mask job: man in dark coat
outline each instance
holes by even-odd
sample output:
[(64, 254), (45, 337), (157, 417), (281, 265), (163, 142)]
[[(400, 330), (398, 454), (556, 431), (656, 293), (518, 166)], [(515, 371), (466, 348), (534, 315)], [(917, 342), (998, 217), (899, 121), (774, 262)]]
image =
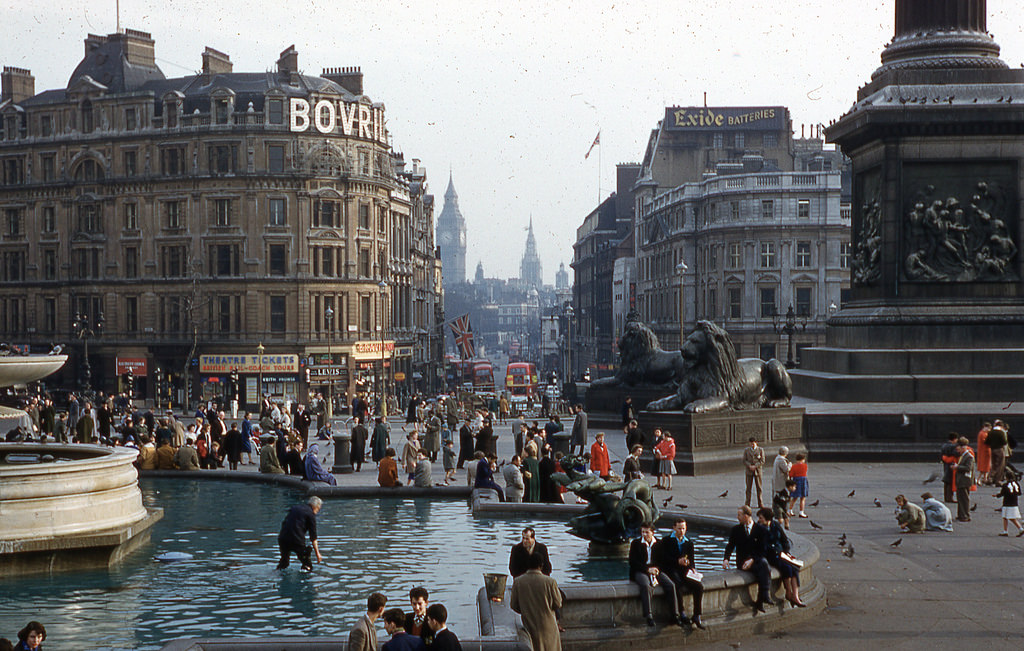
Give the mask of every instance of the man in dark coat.
[[(281, 526), (278, 539), (280, 552), (280, 558), (277, 568), (279, 570), (289, 567), (289, 556), (294, 552), (300, 561), (302, 570), (312, 570), (311, 552), (315, 552), (318, 563), (323, 561), (318, 547), (316, 523), (316, 517), (322, 507), (322, 500), (315, 496), (309, 498), (307, 503), (292, 506)], [(305, 540), (308, 532), (310, 545), (306, 545)]]
[(752, 509), (744, 504), (737, 512), (738, 524), (731, 529), (723, 560), (723, 569), (729, 569), (729, 559), (735, 549), (737, 569), (753, 573), (758, 583), (758, 595), (754, 607), (754, 612), (765, 612), (764, 606), (776, 604), (771, 598), (770, 575), (770, 567), (765, 557), (767, 529), (753, 521)]
[(571, 455), (578, 446), (579, 450), (578, 454), (581, 455), (586, 451), (588, 423), (588, 416), (581, 404), (575, 404), (575, 417), (572, 428), (569, 442)]
[(637, 584), (640, 589), (643, 613), (648, 626), (655, 626), (652, 611), (652, 597), (655, 589), (659, 585), (670, 602), (675, 621), (682, 627), (689, 623), (682, 617), (675, 584), (671, 577), (662, 572), (660, 568), (660, 546), (655, 538), (653, 523), (644, 523), (641, 528), (641, 537), (632, 541), (629, 552), (629, 576), (631, 581)]
[(303, 441), (304, 445), (308, 446), (309, 444), (308, 436), (309, 430), (312, 420), (309, 413), (302, 404), (298, 404), (293, 424), (299, 435)]
[(514, 579), (525, 573), (529, 568), (529, 560), (532, 555), (540, 556), (542, 560), (540, 569), (544, 575), (551, 575), (552, 567), (549, 557), (547, 548), (544, 544), (536, 542), (534, 528), (528, 527), (522, 530), (521, 542), (513, 546), (510, 553), (509, 566), (509, 572)]
[(225, 434), (222, 445), (222, 452), (229, 462), (229, 468), (236, 471), (241, 458), (243, 446), (242, 435), (236, 424), (233, 423), (230, 430)]
[(459, 456), (457, 466), (458, 469), (462, 469), (465, 463), (473, 458), (474, 448), (474, 439), (470, 423), (470, 417), (466, 416), (465, 420), (459, 431), (460, 443)]
[(351, 445), (350, 460), (355, 472), (359, 472), (364, 461), (365, 457), (365, 451), (368, 435), (368, 430), (361, 420), (357, 418), (356, 423), (352, 428), (351, 433)]

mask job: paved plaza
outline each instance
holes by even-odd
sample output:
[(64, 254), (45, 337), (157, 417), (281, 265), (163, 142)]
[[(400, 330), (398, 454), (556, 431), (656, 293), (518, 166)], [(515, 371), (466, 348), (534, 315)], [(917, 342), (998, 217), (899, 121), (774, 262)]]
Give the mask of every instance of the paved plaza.
[[(809, 537), (822, 552), (814, 573), (828, 586), (827, 612), (818, 622), (800, 625), (788, 631), (732, 641), (748, 649), (853, 649), (876, 643), (885, 649), (963, 649), (968, 644), (983, 649), (1021, 649), (1024, 636), (1024, 569), (1024, 538), (996, 536), (1002, 526), (993, 489), (981, 486), (974, 496), (978, 505), (970, 523), (955, 523), (954, 533), (900, 534), (894, 516), (894, 496), (901, 493), (917, 504), (920, 493), (928, 491), (941, 498), (941, 480), (926, 485), (922, 482), (939, 469), (939, 463), (814, 463), (813, 453), (809, 460), (810, 499), (807, 511), (810, 520), (792, 518), (791, 529)], [(740, 462), (741, 448), (736, 448), (737, 470), (698, 478), (676, 476), (672, 492), (656, 491), (659, 500), (672, 495), (671, 507), (686, 505), (688, 511), (732, 518), (743, 499), (744, 483)], [(376, 486), (376, 465), (367, 462), (360, 473), (337, 475), (339, 486)], [(625, 454), (622, 432), (605, 432), (611, 453), (613, 468), (619, 469)], [(511, 457), (513, 444), (510, 425), (497, 425), (499, 458)], [(403, 423), (392, 419), (392, 445), (400, 452)], [(841, 556), (838, 538), (842, 533), (855, 551), (853, 559)], [(697, 559), (701, 569), (718, 569), (722, 559)], [(444, 478), (439, 460), (434, 469), (434, 478)], [(767, 449), (768, 470), (777, 450)], [(896, 549), (889, 545), (902, 537), (902, 542)], [(465, 481), (465, 471), (458, 472), (459, 481)], [(254, 472), (255, 466), (243, 466), (244, 471)], [(810, 521), (823, 527), (813, 530)], [(941, 438), (936, 436), (936, 452)], [(728, 489), (725, 499), (718, 496)]]

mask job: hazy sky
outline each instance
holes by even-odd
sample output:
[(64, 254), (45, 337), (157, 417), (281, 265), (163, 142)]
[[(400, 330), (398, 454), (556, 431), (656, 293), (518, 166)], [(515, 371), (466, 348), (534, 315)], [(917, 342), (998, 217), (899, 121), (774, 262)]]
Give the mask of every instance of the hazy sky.
[[(424, 163), (439, 215), (451, 168), (468, 228), (467, 274), (472, 275), (480, 259), (488, 276), (517, 276), (528, 220), (533, 217), (546, 282), (551, 283), (560, 261), (570, 264), (575, 231), (585, 215), (613, 190), (615, 163), (640, 160), (650, 131), (670, 105), (707, 105), (783, 105), (789, 107), (797, 135), (802, 124), (828, 123), (852, 105), (857, 88), (868, 80), (893, 29), (893, 0), (869, 3), (800, 0), (754, 1), (518, 1), (513, 3), (433, 1), (243, 2), (236, 0), (121, 0), (121, 26), (150, 32), (155, 39), (157, 62), (167, 77), (185, 76), (199, 69), (204, 45), (230, 54), (236, 71), (272, 70), (280, 51), (295, 43), (303, 72), (318, 75), (324, 67), (361, 66), (366, 95), (385, 104), (395, 148)], [(0, 64), (32, 69), (38, 90), (63, 87), (82, 55), (86, 34), (115, 32), (115, 1), (1, 2)], [(1002, 58), (1013, 68), (1024, 62), (1024, 16), (1017, 1), (990, 1), (988, 28), (1002, 47)], [(601, 152), (583, 157), (600, 129)]]

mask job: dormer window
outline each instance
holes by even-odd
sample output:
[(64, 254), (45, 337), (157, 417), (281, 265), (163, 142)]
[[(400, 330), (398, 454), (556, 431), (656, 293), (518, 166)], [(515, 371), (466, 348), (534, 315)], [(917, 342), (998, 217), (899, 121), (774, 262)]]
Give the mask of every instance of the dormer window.
[(178, 119), (177, 105), (169, 102), (166, 106), (165, 111), (165, 126), (168, 128), (173, 128), (177, 127), (177, 117)]
[(215, 108), (216, 124), (229, 124), (230, 106), (227, 99), (217, 99), (215, 102)]
[(87, 99), (82, 102), (81, 107), (81, 133), (90, 133), (94, 130), (93, 109), (91, 102)]

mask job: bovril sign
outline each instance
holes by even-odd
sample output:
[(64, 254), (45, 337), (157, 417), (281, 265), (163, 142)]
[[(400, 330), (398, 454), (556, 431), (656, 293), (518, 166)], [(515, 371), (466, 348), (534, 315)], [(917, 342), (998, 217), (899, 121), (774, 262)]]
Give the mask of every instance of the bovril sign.
[(364, 138), (387, 144), (387, 132), (384, 125), (384, 108), (357, 102), (346, 102), (339, 100), (320, 99), (311, 106), (308, 100), (301, 98), (290, 98), (290, 132), (305, 132), (312, 128), (323, 134), (330, 134), (340, 130), (344, 136)]
[(389, 359), (394, 351), (396, 343), (392, 340), (376, 341), (370, 341), (358, 341), (353, 345), (352, 356), (355, 360), (378, 360), (382, 358)]

